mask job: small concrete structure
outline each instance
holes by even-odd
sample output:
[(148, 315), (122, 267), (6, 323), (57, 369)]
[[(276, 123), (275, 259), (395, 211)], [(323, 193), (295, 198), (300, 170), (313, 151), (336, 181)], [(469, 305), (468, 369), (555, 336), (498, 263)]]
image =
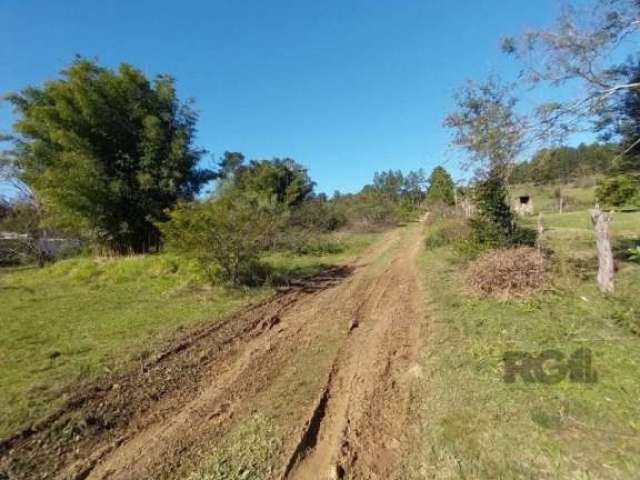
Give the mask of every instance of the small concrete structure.
[(528, 215), (532, 215), (534, 212), (534, 208), (533, 201), (530, 195), (523, 194), (517, 197), (515, 204), (514, 209), (518, 215), (523, 216)]

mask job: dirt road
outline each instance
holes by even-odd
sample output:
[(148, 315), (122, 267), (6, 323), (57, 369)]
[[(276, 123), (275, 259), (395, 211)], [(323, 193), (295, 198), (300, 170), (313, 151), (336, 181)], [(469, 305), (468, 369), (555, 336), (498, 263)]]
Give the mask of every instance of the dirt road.
[(63, 410), (33, 428), (0, 445), (0, 479), (3, 473), (10, 478), (53, 478), (130, 479), (171, 477), (184, 474), (204, 460), (229, 432), (256, 411), (273, 418), (284, 438), (280, 456), (272, 459), (272, 478), (300, 480), (347, 479), (394, 479), (406, 447), (405, 435), (410, 383), (419, 372), (415, 359), (423, 338), (420, 329), (424, 315), (416, 262), (422, 243), (422, 225), (415, 223), (389, 232), (351, 266), (335, 268), (221, 323), (187, 335), (136, 370), (107, 379), (71, 399)]

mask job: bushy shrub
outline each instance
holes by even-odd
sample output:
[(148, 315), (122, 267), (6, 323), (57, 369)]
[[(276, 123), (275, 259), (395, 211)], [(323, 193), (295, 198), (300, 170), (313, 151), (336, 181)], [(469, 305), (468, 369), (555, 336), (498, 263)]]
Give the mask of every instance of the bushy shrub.
[(253, 198), (237, 194), (231, 194), (207, 201), (183, 204), (170, 213), (170, 222), (159, 225), (169, 247), (178, 251), (195, 256), (212, 275), (235, 285), (244, 284), (254, 284), (264, 279), (267, 272), (265, 266), (260, 263), (260, 255), (271, 246), (275, 233), (282, 225), (284, 216), (271, 204), (266, 204)]
[(335, 207), (337, 211), (342, 213), (347, 220), (346, 227), (353, 231), (357, 231), (366, 232), (375, 231), (396, 226), (402, 222), (407, 212), (403, 213), (398, 203), (378, 195), (368, 194), (360, 194), (346, 198), (342, 198), (336, 201)]
[(527, 247), (516, 247), (518, 248), (492, 250), (485, 253), (469, 265), (466, 275), (468, 283), (474, 292), (484, 296), (489, 296), (504, 299), (518, 297), (525, 297), (540, 289), (545, 284), (546, 270), (546, 260), (543, 254), (535, 248)]
[(456, 244), (468, 240), (470, 233), (470, 227), (463, 217), (453, 217), (448, 219), (442, 220), (429, 229), (425, 242), (426, 248), (429, 250), (452, 244)]
[(508, 193), (503, 179), (497, 173), (491, 173), (486, 180), (480, 182), (476, 185), (475, 192), (476, 203), (478, 208), (476, 216), (469, 221), (474, 242), (496, 248), (518, 245), (534, 245), (536, 238), (536, 234), (534, 230), (518, 226), (508, 201)]
[(338, 210), (333, 202), (318, 200), (312, 200), (305, 202), (291, 210), (289, 221), (291, 227), (323, 232), (334, 231), (342, 227), (347, 223), (347, 219), (344, 213)]
[(607, 206), (621, 207), (626, 206), (640, 206), (640, 181), (632, 175), (626, 174), (622, 174), (603, 179), (598, 184), (596, 191), (597, 200)]

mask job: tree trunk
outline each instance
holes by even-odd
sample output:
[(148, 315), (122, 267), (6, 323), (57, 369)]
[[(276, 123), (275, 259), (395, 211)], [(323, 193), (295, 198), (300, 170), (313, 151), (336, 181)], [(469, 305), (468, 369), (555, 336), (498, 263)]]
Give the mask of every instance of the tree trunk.
[(609, 237), (609, 224), (611, 217), (597, 209), (590, 211), (593, 226), (597, 249), (599, 265), (597, 279), (600, 290), (604, 293), (613, 293), (614, 289), (614, 260)]

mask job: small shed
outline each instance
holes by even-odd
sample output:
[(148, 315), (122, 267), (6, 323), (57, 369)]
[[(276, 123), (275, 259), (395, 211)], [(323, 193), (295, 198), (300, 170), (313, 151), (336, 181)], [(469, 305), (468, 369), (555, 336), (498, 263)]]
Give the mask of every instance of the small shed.
[(517, 196), (514, 209), (519, 216), (531, 215), (534, 213), (534, 209), (533, 200), (531, 195), (525, 194)]

